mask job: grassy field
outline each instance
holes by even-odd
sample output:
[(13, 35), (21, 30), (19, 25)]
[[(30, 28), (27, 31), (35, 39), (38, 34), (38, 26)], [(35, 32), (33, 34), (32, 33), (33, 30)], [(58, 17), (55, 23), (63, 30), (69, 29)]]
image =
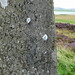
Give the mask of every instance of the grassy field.
[[(57, 60), (58, 62), (57, 67), (58, 65), (57, 69), (58, 75), (75, 75), (75, 58), (74, 60), (75, 56), (75, 53), (73, 51), (72, 52), (70, 48), (66, 48), (62, 45), (58, 45), (60, 46), (57, 46)], [(62, 49), (62, 47), (63, 47), (63, 48)]]
[(57, 11), (66, 12), (75, 12), (75, 10), (71, 10), (65, 9), (66, 10), (62, 9), (56, 9), (53, 11)]
[(75, 26), (75, 15), (55, 15), (55, 22), (66, 23), (74, 24)]
[[(60, 35), (64, 35), (61, 37), (57, 37), (57, 60), (58, 62), (57, 67), (58, 75), (75, 75), (75, 46), (73, 47), (71, 47), (70, 44), (75, 41), (75, 40), (71, 40), (71, 39), (75, 39), (75, 32), (74, 32), (70, 30), (65, 29), (61, 29), (57, 28), (57, 34)], [(55, 22), (67, 23), (74, 24), (75, 25), (74, 19), (75, 21), (75, 15), (55, 15)], [(69, 46), (65, 46), (68, 45), (69, 45)]]

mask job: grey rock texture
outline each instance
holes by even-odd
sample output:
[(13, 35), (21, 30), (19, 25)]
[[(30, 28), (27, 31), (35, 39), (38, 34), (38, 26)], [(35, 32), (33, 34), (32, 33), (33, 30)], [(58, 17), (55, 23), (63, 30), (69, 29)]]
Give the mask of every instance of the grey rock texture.
[(8, 0), (8, 6), (4, 9), (0, 7), (0, 75), (57, 75), (57, 63), (56, 46), (56, 40), (55, 42), (56, 36), (56, 29), (54, 21), (53, 1), (54, 0)]

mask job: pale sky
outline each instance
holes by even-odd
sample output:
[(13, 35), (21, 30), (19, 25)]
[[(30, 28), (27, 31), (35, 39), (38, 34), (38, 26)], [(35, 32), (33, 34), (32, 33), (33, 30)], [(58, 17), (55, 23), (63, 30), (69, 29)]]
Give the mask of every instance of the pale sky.
[(54, 7), (67, 8), (67, 9), (71, 8), (75, 8), (75, 0), (53, 0), (54, 2)]

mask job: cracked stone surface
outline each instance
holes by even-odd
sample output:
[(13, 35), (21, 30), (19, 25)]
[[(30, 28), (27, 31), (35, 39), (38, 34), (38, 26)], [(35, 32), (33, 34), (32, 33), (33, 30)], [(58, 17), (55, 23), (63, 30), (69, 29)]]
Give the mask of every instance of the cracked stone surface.
[(1, 7), (1, 3), (0, 6), (0, 75), (57, 75), (57, 63), (56, 46), (56, 29), (54, 21), (54, 15), (53, 4), (53, 0), (8, 0), (8, 5), (5, 9)]

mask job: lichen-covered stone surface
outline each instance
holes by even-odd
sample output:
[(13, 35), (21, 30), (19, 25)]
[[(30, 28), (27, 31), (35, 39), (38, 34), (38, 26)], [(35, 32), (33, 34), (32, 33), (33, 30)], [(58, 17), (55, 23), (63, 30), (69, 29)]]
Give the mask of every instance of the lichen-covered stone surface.
[(55, 34), (56, 36), (55, 30), (54, 17), (53, 4), (53, 0), (8, 0), (8, 5), (5, 9), (0, 6), (0, 75), (57, 75), (57, 62), (56, 51)]

